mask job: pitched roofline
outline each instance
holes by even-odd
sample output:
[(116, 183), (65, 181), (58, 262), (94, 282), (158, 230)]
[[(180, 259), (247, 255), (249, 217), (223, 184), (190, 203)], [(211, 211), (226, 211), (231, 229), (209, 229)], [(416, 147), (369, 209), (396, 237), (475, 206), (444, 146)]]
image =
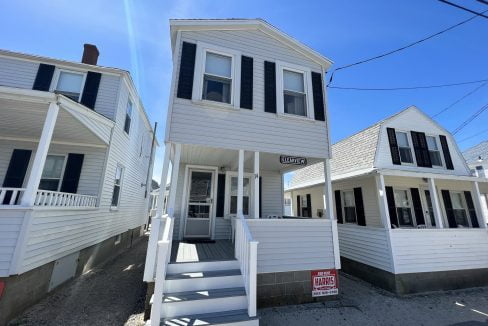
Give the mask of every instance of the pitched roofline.
[(331, 60), (289, 35), (262, 19), (170, 19), (170, 28), (172, 49), (174, 50), (176, 39), (176, 35), (178, 31), (205, 30), (242, 30), (257, 29), (277, 39), (305, 55), (314, 61), (325, 67), (326, 71), (333, 63)]

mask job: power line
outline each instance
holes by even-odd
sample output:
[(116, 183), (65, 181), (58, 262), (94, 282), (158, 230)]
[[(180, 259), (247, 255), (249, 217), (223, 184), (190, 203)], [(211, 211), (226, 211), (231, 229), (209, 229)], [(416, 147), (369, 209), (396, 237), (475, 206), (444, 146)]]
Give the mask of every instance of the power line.
[(463, 142), (467, 140), (471, 139), (480, 135), (484, 133), (488, 132), (488, 129), (485, 129), (477, 133), (463, 139), (457, 142), (460, 143), (458, 142)]
[(452, 134), (454, 135), (464, 128), (465, 127), (488, 108), (488, 104), (485, 104), (481, 109), (476, 112), (455, 129), (453, 130)]
[(488, 84), (488, 82), (486, 82), (478, 86), (451, 104), (437, 113), (431, 116), (434, 118), (445, 112), (460, 102), (464, 99), (471, 95), (477, 91), (481, 88)]
[(339, 67), (333, 70), (330, 77), (328, 85), (332, 83), (333, 78), (336, 71), (348, 68), (375, 60), (401, 51), (409, 48), (426, 41), (437, 36), (447, 32), (460, 26), (472, 20), (485, 13), (488, 12), (488, 10), (486, 10), (481, 13), (482, 14), (476, 13), (476, 15), (468, 19), (462, 21), (445, 29), (414, 42), (404, 46), (373, 57)]
[[(439, 0), (439, 1), (457, 8), (468, 12), (473, 13), (478, 16), (480, 16), (488, 19), (488, 16), (484, 15), (483, 14), (487, 11), (484, 11), (480, 13), (476, 11), (470, 9), (459, 5), (445, 0)], [(487, 2), (477, 0), (480, 2), (487, 4)]]
[(455, 86), (471, 84), (486, 82), (488, 82), (488, 79), (483, 79), (481, 80), (471, 81), (465, 82), (446, 84), (435, 85), (423, 86), (399, 87), (389, 88), (374, 88), (352, 87), (330, 86), (327, 87), (333, 89), (347, 90), (370, 91), (387, 91), (406, 90), (425, 89), (438, 88)]

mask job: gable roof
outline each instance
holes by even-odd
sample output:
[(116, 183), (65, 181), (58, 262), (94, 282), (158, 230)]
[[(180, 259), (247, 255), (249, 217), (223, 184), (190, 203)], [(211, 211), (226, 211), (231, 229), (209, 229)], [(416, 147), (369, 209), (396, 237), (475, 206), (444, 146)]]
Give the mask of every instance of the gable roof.
[(174, 50), (176, 42), (176, 36), (178, 31), (209, 30), (259, 30), (275, 38), (313, 60), (326, 68), (326, 70), (334, 63), (328, 58), (275, 27), (261, 18), (253, 19), (229, 18), (231, 19), (170, 19), (170, 29), (172, 50)]
[(483, 161), (488, 162), (488, 140), (486, 140), (468, 149), (462, 153), (467, 163), (470, 164), (477, 163), (480, 156)]

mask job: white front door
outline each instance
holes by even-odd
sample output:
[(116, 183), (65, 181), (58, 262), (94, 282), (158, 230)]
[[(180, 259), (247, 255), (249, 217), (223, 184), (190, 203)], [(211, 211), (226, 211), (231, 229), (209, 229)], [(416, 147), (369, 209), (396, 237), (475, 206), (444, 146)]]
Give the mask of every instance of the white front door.
[[(237, 172), (227, 172), (226, 181), (226, 190), (225, 211), (225, 215), (232, 215), (232, 216), (237, 214), (237, 196), (238, 180), (238, 176)], [(245, 173), (243, 179), (243, 214), (245, 218), (249, 218), (250, 215), (252, 215), (254, 205), (253, 204), (252, 198), (254, 179), (253, 180), (254, 175), (249, 173)]]
[(187, 209), (187, 213), (184, 236), (186, 238), (211, 238), (211, 228), (214, 211), (214, 189), (213, 185), (215, 172), (211, 170), (193, 169), (189, 169), (189, 176)]

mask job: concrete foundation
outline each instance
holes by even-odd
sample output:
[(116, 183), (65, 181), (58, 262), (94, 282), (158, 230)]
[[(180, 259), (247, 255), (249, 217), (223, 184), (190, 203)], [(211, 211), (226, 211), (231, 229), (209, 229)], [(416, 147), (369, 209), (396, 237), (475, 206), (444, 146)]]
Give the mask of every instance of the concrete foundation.
[[(52, 274), (56, 261), (54, 261), (19, 275), (16, 275), (5, 278), (0, 278), (0, 282), (4, 282), (5, 286), (2, 296), (0, 298), (0, 325), (5, 325), (11, 320), (46, 296), (49, 292), (49, 286)], [(131, 247), (134, 242), (140, 239), (141, 232), (141, 228), (138, 227), (120, 234), (120, 243), (116, 244), (118, 236), (110, 238), (95, 245), (84, 249), (79, 252), (79, 256), (74, 277), (77, 277), (87, 272), (94, 267), (118, 255)], [(65, 284), (74, 278), (62, 283)]]
[(476, 269), (417, 273), (395, 274), (364, 264), (349, 259), (341, 256), (342, 271), (355, 276), (381, 288), (400, 295), (436, 291), (454, 290), (475, 287), (488, 286), (488, 269)]

